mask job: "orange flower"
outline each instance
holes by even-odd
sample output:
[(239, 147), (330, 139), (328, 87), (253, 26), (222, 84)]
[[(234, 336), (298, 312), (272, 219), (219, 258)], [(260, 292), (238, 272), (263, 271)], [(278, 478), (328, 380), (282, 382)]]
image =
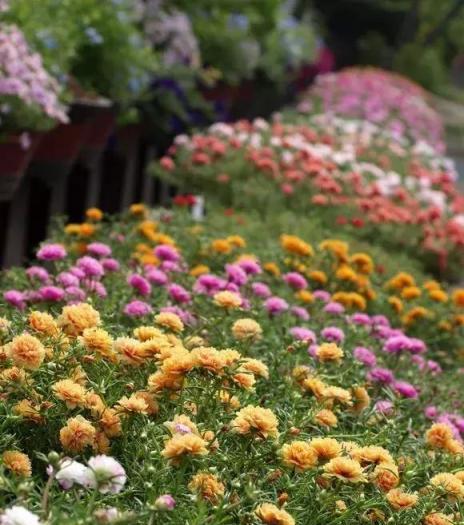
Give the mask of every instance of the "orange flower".
[(314, 251), (311, 245), (307, 243), (300, 238), (296, 236), (284, 234), (280, 236), (280, 242), (283, 249), (288, 252), (297, 255), (306, 257), (314, 255)]
[(352, 393), (354, 402), (353, 406), (351, 410), (356, 413), (360, 413), (369, 407), (370, 401), (370, 397), (367, 391), (364, 387), (360, 386), (352, 387)]
[(68, 419), (65, 427), (60, 430), (60, 441), (64, 449), (75, 453), (79, 453), (87, 447), (93, 444), (96, 435), (96, 431), (92, 424), (81, 416), (79, 415), (75, 417)]
[(399, 474), (398, 467), (394, 464), (382, 463), (376, 467), (372, 475), (372, 479), (374, 484), (380, 489), (385, 492), (387, 492), (396, 487), (399, 483)]
[(184, 325), (180, 317), (174, 313), (168, 312), (162, 312), (155, 316), (155, 323), (162, 327), (167, 328), (175, 332), (182, 332), (184, 328)]
[(35, 423), (42, 423), (44, 419), (40, 413), (40, 410), (38, 406), (33, 404), (30, 400), (24, 399), (14, 405), (13, 410), (14, 413), (22, 417), (27, 420), (31, 421)]
[(251, 358), (244, 358), (242, 363), (240, 369), (250, 372), (255, 375), (260, 376), (267, 379), (269, 376), (269, 371), (267, 366), (261, 361), (257, 359)]
[(313, 270), (315, 271), (311, 271), (308, 273), (308, 277), (312, 280), (322, 285), (326, 284), (328, 280), (327, 276), (324, 271), (317, 270)]
[(229, 291), (225, 290), (226, 291), (217, 292), (213, 297), (215, 304), (223, 308), (229, 309), (233, 309), (241, 307), (242, 301), (240, 295), (234, 292)]
[(464, 500), (464, 485), (462, 481), (458, 477), (453, 474), (445, 472), (446, 473), (440, 473), (436, 475), (430, 479), (430, 485), (433, 487), (438, 489), (442, 492), (444, 492), (453, 499)]
[(443, 423), (435, 423), (427, 431), (425, 436), (427, 444), (435, 448), (445, 448), (446, 443), (453, 438), (453, 434), (451, 428), (447, 424)]
[(224, 360), (220, 352), (216, 349), (212, 347), (198, 347), (192, 350), (190, 355), (193, 362), (194, 366), (199, 368), (203, 368), (217, 374), (221, 372), (226, 365)]
[(90, 304), (84, 303), (79, 303), (77, 304), (63, 307), (62, 312), (58, 320), (58, 323), (67, 335), (74, 336), (78, 336), (82, 334), (86, 328), (93, 328), (100, 324), (100, 315)]
[(87, 328), (82, 332), (81, 341), (86, 350), (90, 353), (96, 353), (105, 358), (114, 359), (114, 353), (112, 349), (113, 343), (113, 339), (105, 330), (95, 327)]
[(434, 290), (430, 290), (429, 293), (429, 297), (434, 301), (444, 303), (448, 301), (448, 294), (442, 290), (440, 289), (436, 289)]
[(208, 454), (207, 446), (207, 442), (198, 435), (191, 433), (185, 434), (176, 434), (164, 444), (165, 446), (162, 452), (162, 456), (171, 461), (173, 464), (177, 464), (183, 456), (191, 455), (195, 456)]
[(291, 515), (285, 511), (270, 503), (263, 503), (255, 509), (255, 513), (258, 518), (264, 523), (268, 525), (295, 525), (295, 521)]
[(263, 264), (263, 269), (267, 272), (277, 277), (278, 276), (279, 276), (281, 272), (277, 264), (273, 262), (267, 262)]
[(317, 347), (316, 351), (316, 355), (318, 359), (322, 362), (339, 362), (343, 358), (344, 354), (343, 350), (334, 343), (323, 343)]
[(411, 494), (404, 492), (398, 488), (394, 488), (389, 491), (386, 495), (386, 499), (395, 510), (401, 510), (414, 507), (417, 503), (419, 497), (415, 494)]
[(8, 355), (13, 360), (14, 364), (20, 367), (28, 369), (37, 369), (42, 363), (45, 357), (45, 349), (41, 342), (35, 337), (28, 334), (24, 334), (15, 337), (8, 346)]
[(189, 272), (191, 276), (196, 277), (197, 277), (204, 274), (209, 272), (210, 268), (202, 263), (191, 268)]
[(68, 408), (72, 409), (78, 406), (84, 406), (86, 403), (86, 398), (87, 394), (85, 389), (80, 385), (74, 381), (70, 379), (65, 379), (55, 383), (52, 388), (57, 398), (65, 402)]
[(419, 288), (415, 286), (408, 286), (403, 288), (401, 292), (401, 296), (405, 299), (409, 300), (417, 298), (421, 296), (421, 292)]
[(266, 439), (269, 437), (274, 438), (278, 437), (278, 421), (274, 413), (269, 409), (248, 405), (240, 410), (237, 414), (235, 419), (231, 423), (232, 430), (235, 432), (243, 435), (254, 434), (261, 438)]
[(283, 463), (287, 466), (293, 468), (298, 471), (302, 471), (310, 469), (317, 465), (318, 457), (317, 453), (311, 445), (304, 441), (295, 441), (291, 443), (283, 445), (280, 453)]
[(299, 291), (295, 293), (295, 297), (299, 300), (305, 303), (309, 304), (314, 302), (314, 297), (312, 293), (310, 291), (306, 290), (299, 290)]
[(215, 239), (211, 244), (211, 248), (214, 252), (222, 254), (227, 254), (231, 252), (232, 248), (232, 246), (230, 242), (226, 239)]
[(147, 209), (145, 205), (141, 203), (134, 203), (129, 207), (130, 214), (137, 216), (141, 216), (144, 217), (147, 213)]
[(191, 420), (189, 416), (182, 414), (178, 415), (175, 415), (173, 420), (164, 422), (163, 425), (174, 435), (178, 433), (182, 434), (190, 432), (199, 435), (198, 429), (195, 423)]
[(350, 456), (364, 466), (371, 464), (377, 464), (375, 465), (386, 464), (390, 465), (395, 463), (389, 451), (382, 447), (378, 446), (365, 446), (363, 447), (359, 447), (350, 453)]
[(337, 427), (338, 420), (334, 412), (328, 409), (322, 409), (315, 414), (314, 418), (314, 422), (322, 426), (329, 427)]
[(448, 516), (440, 512), (433, 512), (424, 517), (424, 522), (423, 520), (424, 525), (451, 525), (455, 522), (452, 516)]
[(366, 480), (362, 469), (359, 463), (351, 459), (340, 457), (335, 457), (328, 462), (324, 467), (325, 475), (329, 477), (335, 477), (343, 481), (352, 483), (365, 482)]
[(128, 337), (118, 337), (114, 342), (114, 349), (120, 360), (124, 363), (133, 366), (139, 366), (144, 363), (146, 355), (143, 347), (141, 342), (136, 339)]
[(135, 414), (133, 413), (142, 414), (148, 414), (148, 405), (146, 401), (141, 397), (136, 394), (132, 394), (130, 397), (124, 396), (118, 401), (115, 407), (116, 411), (121, 413), (130, 414)]
[(330, 438), (314, 438), (310, 441), (310, 445), (317, 455), (319, 460), (327, 460), (332, 459), (340, 455), (342, 451), (341, 445), (336, 439)]
[(464, 307), (464, 289), (456, 289), (453, 293), (452, 298), (455, 305), (459, 307)]
[(141, 326), (134, 329), (133, 333), (134, 337), (138, 339), (139, 341), (143, 342), (147, 341), (151, 339), (156, 339), (160, 338), (164, 341), (165, 336), (159, 329), (151, 326)]
[(396, 296), (391, 296), (388, 298), (388, 302), (395, 312), (398, 314), (402, 312), (404, 308), (403, 304), (400, 298)]
[(194, 493), (196, 493), (203, 499), (215, 505), (223, 497), (225, 490), (225, 486), (215, 475), (205, 472), (200, 472), (193, 476), (193, 477), (188, 485), (189, 490)]
[(30, 327), (36, 331), (46, 336), (53, 337), (59, 335), (59, 329), (57, 324), (51, 315), (47, 313), (38, 311), (34, 311), (30, 313), (28, 320)]
[(243, 318), (245, 319), (240, 319), (235, 322), (232, 327), (232, 333), (235, 338), (240, 341), (245, 340), (256, 341), (260, 339), (262, 335), (262, 329), (260, 325), (255, 320), (248, 318)]
[(25, 370), (21, 368), (14, 366), (15, 367), (6, 368), (0, 372), (0, 384), (16, 383), (18, 385), (24, 384), (26, 381), (28, 376)]
[(21, 452), (9, 450), (4, 452), (2, 456), (4, 467), (11, 471), (16, 475), (23, 477), (30, 477), (32, 473), (31, 461), (27, 455)]
[(98, 208), (94, 207), (90, 208), (88, 208), (85, 213), (87, 219), (97, 222), (102, 220), (103, 216), (103, 212)]
[(114, 409), (110, 408), (106, 408), (100, 416), (99, 423), (105, 434), (109, 437), (116, 437), (120, 435), (122, 431), (121, 420), (119, 415)]
[(173, 353), (172, 356), (164, 360), (161, 371), (166, 375), (175, 376), (183, 375), (190, 371), (195, 365), (193, 357), (188, 351), (184, 350), (182, 351), (180, 350)]

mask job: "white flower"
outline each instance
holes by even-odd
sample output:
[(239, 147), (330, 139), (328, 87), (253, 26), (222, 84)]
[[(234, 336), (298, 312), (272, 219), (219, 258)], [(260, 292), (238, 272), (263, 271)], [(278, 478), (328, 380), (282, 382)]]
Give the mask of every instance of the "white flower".
[(99, 455), (89, 459), (88, 464), (93, 476), (92, 486), (97, 489), (102, 493), (111, 493), (115, 494), (120, 492), (126, 483), (126, 474), (124, 469), (120, 463), (113, 458), (105, 455)]
[(60, 468), (56, 474), (56, 478), (62, 488), (66, 490), (70, 489), (75, 483), (86, 487), (92, 486), (94, 479), (92, 472), (89, 468), (82, 464), (69, 458), (64, 458), (60, 464)]
[(0, 525), (42, 525), (38, 517), (23, 507), (19, 506), (14, 506), (5, 510), (0, 517)]

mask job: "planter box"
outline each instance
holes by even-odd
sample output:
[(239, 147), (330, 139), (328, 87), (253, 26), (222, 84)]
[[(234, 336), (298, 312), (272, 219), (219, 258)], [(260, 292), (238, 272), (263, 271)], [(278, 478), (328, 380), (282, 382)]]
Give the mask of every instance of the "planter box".
[(42, 137), (40, 134), (30, 134), (30, 145), (26, 148), (22, 147), (20, 136), (10, 136), (4, 142), (0, 142), (0, 201), (7, 201), (11, 200), (21, 181), (37, 147)]

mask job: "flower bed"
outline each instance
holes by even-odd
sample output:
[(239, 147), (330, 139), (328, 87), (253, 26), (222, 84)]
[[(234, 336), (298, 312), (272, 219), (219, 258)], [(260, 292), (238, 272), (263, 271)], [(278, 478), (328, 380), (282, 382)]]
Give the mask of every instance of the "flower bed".
[[(458, 523), (464, 470), (462, 400), (455, 358), (437, 351), (452, 340), (459, 346), (464, 291), (455, 291), (451, 299), (438, 283), (401, 273), (340, 240), (326, 239), (316, 246), (289, 231), (274, 239), (262, 239), (251, 216), (213, 216), (202, 225), (194, 224), (182, 209), (151, 216), (143, 205), (134, 205), (121, 219), (103, 218), (99, 210), (88, 210), (86, 222), (55, 230), (52, 241), (37, 250), (38, 263), (24, 270), (16, 269), (5, 275), (5, 298), (10, 305), (1, 321), (2, 355), (0, 378), (4, 405), (3, 435), (4, 523), (79, 523), (86, 515), (96, 522), (154, 523), (161, 518), (171, 522), (256, 523), (356, 523), (360, 517), (404, 523)], [(448, 322), (441, 332), (435, 323)]]

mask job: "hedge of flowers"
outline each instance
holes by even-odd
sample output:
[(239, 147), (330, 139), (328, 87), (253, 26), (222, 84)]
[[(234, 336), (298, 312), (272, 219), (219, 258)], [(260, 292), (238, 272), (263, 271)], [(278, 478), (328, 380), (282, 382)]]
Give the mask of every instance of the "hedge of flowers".
[(289, 230), (275, 239), (246, 238), (245, 232), (257, 229), (252, 217), (214, 214), (201, 225), (192, 222), (183, 206), (194, 200), (183, 196), (176, 211), (153, 212), (137, 204), (121, 217), (103, 217), (101, 210), (88, 209), (85, 222), (56, 228), (51, 240), (38, 248), (36, 264), (6, 273), (3, 283), (5, 305), (1, 320), (0, 382), (2, 399), (1, 524), (62, 523), (145, 523), (280, 524), (352, 524), (360, 522), (437, 525), (462, 522), (461, 509), (464, 493), (464, 467), (462, 378), (450, 340), (459, 345), (464, 307), (464, 290), (447, 291), (437, 282), (381, 265), (367, 253), (338, 239), (325, 239), (316, 245)]

